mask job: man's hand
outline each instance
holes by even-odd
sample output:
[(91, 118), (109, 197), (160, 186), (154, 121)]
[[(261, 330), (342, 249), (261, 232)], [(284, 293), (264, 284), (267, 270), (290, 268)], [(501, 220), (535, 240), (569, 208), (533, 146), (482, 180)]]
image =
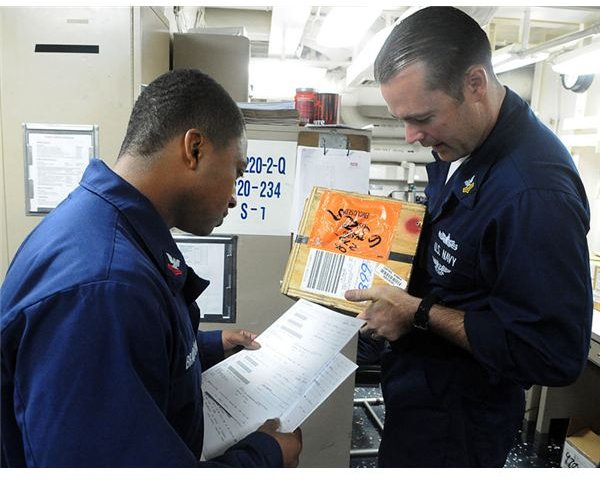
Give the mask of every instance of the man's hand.
[(383, 337), (390, 341), (395, 341), (412, 330), (412, 320), (420, 302), (420, 299), (407, 294), (404, 290), (391, 286), (378, 286), (367, 289), (357, 289), (345, 291), (345, 298), (350, 301), (373, 301), (357, 318), (365, 320), (365, 324), (361, 329), (362, 333), (376, 337)]
[(283, 433), (278, 431), (280, 424), (279, 419), (269, 419), (257, 430), (266, 433), (273, 437), (278, 443), (281, 449), (283, 458), (283, 467), (288, 468), (292, 468), (297, 467), (299, 460), (299, 455), (302, 449), (302, 434), (300, 428), (296, 429), (293, 433)]
[(229, 356), (244, 348), (254, 350), (260, 348), (260, 344), (254, 340), (258, 336), (251, 332), (244, 330), (222, 330), (222, 340), (225, 357)]

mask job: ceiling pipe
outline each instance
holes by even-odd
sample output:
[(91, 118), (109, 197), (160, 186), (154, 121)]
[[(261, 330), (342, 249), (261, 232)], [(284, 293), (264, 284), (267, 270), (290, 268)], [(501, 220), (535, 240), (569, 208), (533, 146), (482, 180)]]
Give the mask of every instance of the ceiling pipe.
[(518, 56), (524, 56), (555, 49), (566, 46), (568, 44), (591, 36), (600, 34), (600, 24), (596, 24), (583, 30), (564, 35), (538, 45), (534, 47), (519, 51)]
[(524, 13), (522, 21), (520, 27), (519, 37), (520, 39), (520, 43), (523, 49), (527, 49), (529, 45), (530, 24), (531, 10), (529, 7), (526, 7)]
[[(518, 49), (519, 44), (514, 44), (505, 48), (511, 50), (509, 57), (502, 61), (494, 64), (494, 70), (499, 73), (516, 68), (546, 60), (551, 54), (552, 50), (560, 49), (568, 45), (577, 41), (591, 36), (600, 34), (600, 24), (595, 24), (588, 28), (558, 37), (530, 48), (527, 48), (529, 35), (529, 28), (530, 18), (527, 14), (528, 8), (525, 17), (521, 25), (519, 35), (520, 45), (521, 49)], [(520, 58), (524, 62), (519, 62)]]

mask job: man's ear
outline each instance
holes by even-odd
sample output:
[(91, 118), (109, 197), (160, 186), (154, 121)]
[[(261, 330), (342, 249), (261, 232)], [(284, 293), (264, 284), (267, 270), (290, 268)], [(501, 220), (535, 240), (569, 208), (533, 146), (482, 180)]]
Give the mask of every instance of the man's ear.
[(479, 100), (484, 97), (487, 91), (489, 79), (486, 71), (483, 65), (479, 64), (475, 64), (468, 69), (465, 75), (465, 91), (466, 95), (477, 100)]
[(184, 155), (184, 161), (189, 168), (195, 170), (197, 167), (202, 157), (203, 148), (206, 143), (205, 136), (204, 137), (198, 129), (189, 129), (184, 135), (183, 139)]

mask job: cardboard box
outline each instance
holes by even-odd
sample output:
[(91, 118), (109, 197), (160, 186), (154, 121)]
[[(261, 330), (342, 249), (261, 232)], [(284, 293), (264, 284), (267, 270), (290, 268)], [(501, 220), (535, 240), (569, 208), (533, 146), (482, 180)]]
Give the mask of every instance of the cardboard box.
[(600, 436), (592, 431), (582, 420), (574, 418), (570, 420), (569, 425), (561, 459), (561, 467), (570, 468), (591, 468), (600, 467)]
[(600, 264), (592, 264), (592, 278), (593, 290), (594, 308), (600, 312)]
[(393, 199), (314, 187), (306, 202), (296, 237), (287, 264), (281, 289), (282, 293), (294, 298), (302, 298), (327, 306), (351, 313), (360, 313), (365, 307), (365, 303), (350, 302), (344, 299), (344, 291), (353, 288), (364, 288), (384, 284), (406, 288), (410, 276), (425, 213), (425, 206)]

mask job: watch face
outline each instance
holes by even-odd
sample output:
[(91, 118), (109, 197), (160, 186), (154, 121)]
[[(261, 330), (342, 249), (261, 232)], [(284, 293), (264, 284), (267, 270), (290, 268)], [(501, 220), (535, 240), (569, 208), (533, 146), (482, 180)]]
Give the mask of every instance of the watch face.
[(584, 92), (588, 89), (592, 82), (594, 78), (593, 74), (586, 75), (566, 74), (561, 74), (561, 80), (562, 84), (565, 89), (570, 90), (576, 93), (580, 93)]

